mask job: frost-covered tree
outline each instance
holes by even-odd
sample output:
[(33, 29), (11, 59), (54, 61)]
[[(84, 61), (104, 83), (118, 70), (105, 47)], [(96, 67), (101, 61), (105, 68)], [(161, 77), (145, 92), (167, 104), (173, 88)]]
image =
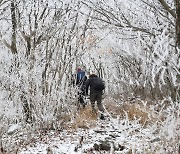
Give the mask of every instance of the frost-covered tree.
[[(0, 74), (0, 150), (2, 146), (1, 142), (5, 142), (12, 143), (6, 137), (1, 141), (2, 137), (9, 128), (14, 128), (10, 133), (17, 129), (27, 129), (25, 133), (30, 133), (24, 139), (31, 140), (31, 129), (61, 129), (63, 123), (74, 118), (74, 111), (76, 103), (77, 89), (71, 85), (71, 77), (79, 65), (89, 73), (96, 73), (106, 81), (106, 95), (115, 98), (113, 102), (123, 103), (118, 98), (127, 98), (132, 95), (139, 96), (143, 99), (150, 99), (150, 102), (154, 102), (158, 105), (152, 108), (153, 115), (152, 124), (157, 119), (158, 126), (157, 131), (170, 124), (173, 128), (169, 138), (175, 134), (179, 115), (179, 111), (176, 111), (179, 106), (176, 102), (179, 98), (179, 76), (180, 72), (179, 49), (179, 0), (130, 0), (126, 1), (122, 0), (50, 0), (0, 0)], [(167, 110), (158, 114), (156, 108), (159, 110), (162, 104)], [(145, 104), (145, 112), (149, 107), (145, 101), (141, 101)], [(161, 99), (168, 97), (169, 101), (161, 101)], [(166, 122), (162, 123), (162, 119), (168, 118)], [(31, 128), (28, 128), (28, 122), (31, 122)], [(129, 124), (128, 113), (126, 118)], [(164, 130), (169, 133), (169, 126), (168, 129)], [(8, 127), (12, 124), (17, 124), (10, 127)], [(23, 135), (18, 133), (14, 135)], [(175, 144), (174, 140), (171, 144)], [(152, 101), (156, 99), (159, 101)]]
[(112, 48), (112, 52), (115, 56), (115, 66), (118, 70), (114, 69), (120, 73), (114, 74), (123, 87), (123, 85), (127, 88), (122, 91), (126, 90), (129, 94), (132, 90), (133, 93), (147, 97), (148, 96), (156, 98), (162, 98), (170, 95), (175, 101), (178, 96), (178, 76), (179, 72), (178, 68), (179, 64), (178, 57), (178, 53), (176, 52), (175, 43), (175, 16), (176, 18), (174, 1), (171, 0), (167, 1), (162, 0), (152, 1), (150, 0), (146, 1), (140, 0), (124, 2), (122, 1), (112, 1), (106, 0), (95, 2), (91, 1), (82, 3), (87, 7), (93, 9), (94, 13), (91, 17), (95, 20), (100, 22), (99, 27), (108, 35), (110, 44)]
[[(73, 102), (67, 100), (74, 94), (69, 94), (70, 90), (70, 86), (69, 84), (71, 75), (78, 65), (82, 64), (81, 58), (88, 49), (89, 51), (92, 46), (93, 42), (89, 41), (90, 37), (90, 32), (89, 27), (90, 21), (88, 16), (82, 16), (79, 11), (84, 9), (83, 8), (78, 1), (65, 2), (57, 1), (21, 1), (15, 0), (17, 1), (6, 1), (0, 5), (2, 11), (0, 15), (1, 19), (1, 45), (1, 80), (0, 84), (1, 96), (1, 110), (8, 105), (13, 105), (14, 110), (19, 113), (10, 120), (14, 121), (23, 119), (27, 120), (30, 119), (41, 123), (44, 121), (48, 122), (47, 115), (52, 120), (57, 114), (61, 114), (61, 112), (57, 112), (57, 108), (61, 108), (65, 102), (66, 109), (69, 109), (68, 104)], [(6, 116), (10, 116), (8, 111), (12, 110), (12, 106), (1, 112)], [(10, 44), (14, 44), (16, 50), (12, 49)], [(23, 111), (26, 116), (21, 116)], [(7, 15), (12, 14), (12, 17)]]

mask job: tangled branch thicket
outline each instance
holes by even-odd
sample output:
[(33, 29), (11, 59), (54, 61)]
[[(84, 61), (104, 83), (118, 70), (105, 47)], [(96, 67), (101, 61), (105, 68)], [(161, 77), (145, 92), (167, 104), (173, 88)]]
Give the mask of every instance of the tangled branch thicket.
[[(13, 124), (21, 123), (22, 125), (33, 122), (33, 129), (60, 129), (62, 123), (74, 119), (73, 114), (76, 109), (76, 89), (71, 85), (72, 76), (78, 66), (82, 66), (87, 72), (93, 72), (104, 78), (106, 85), (106, 90), (105, 95), (114, 99), (114, 102), (119, 102), (138, 97), (145, 101), (151, 102), (155, 105), (161, 100), (167, 100), (166, 105), (170, 104), (174, 114), (160, 123), (166, 127), (169, 120), (175, 118), (174, 125), (180, 119), (175, 114), (179, 115), (179, 110), (176, 110), (179, 102), (179, 90), (180, 72), (179, 49), (175, 38), (177, 25), (173, 11), (175, 8), (174, 1), (167, 1), (165, 6), (159, 0), (155, 1), (148, 0), (147, 2), (140, 0), (135, 1), (131, 0), (127, 3), (108, 0), (95, 2), (89, 1), (84, 2), (72, 0), (71, 3), (60, 1), (53, 3), (50, 1), (17, 1), (0, 1), (0, 12), (1, 30), (0, 35), (1, 39), (0, 44), (1, 52), (0, 61), (0, 123), (0, 138), (7, 133), (9, 127)], [(167, 107), (163, 112), (170, 112)], [(172, 8), (167, 10), (167, 5)], [(176, 107), (172, 104), (176, 104)]]

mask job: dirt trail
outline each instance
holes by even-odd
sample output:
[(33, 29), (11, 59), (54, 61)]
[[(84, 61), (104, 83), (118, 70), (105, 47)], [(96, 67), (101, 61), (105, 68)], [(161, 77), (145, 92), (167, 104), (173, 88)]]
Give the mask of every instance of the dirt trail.
[[(157, 137), (147, 128), (143, 128), (145, 123), (147, 120), (147, 113), (137, 108), (138, 104), (130, 105), (115, 105), (110, 102), (105, 104), (106, 110), (106, 120), (100, 120), (97, 114), (92, 114), (90, 105), (83, 109), (81, 109), (77, 114), (74, 120), (70, 122), (63, 126), (63, 130), (59, 131), (54, 131), (46, 132), (43, 137), (38, 139), (33, 143), (27, 146), (20, 154), (40, 153), (44, 154), (48, 151), (59, 154), (71, 154), (76, 153), (80, 154), (107, 153), (131, 153), (134, 151), (138, 151), (139, 153), (143, 153), (145, 148), (148, 152), (148, 145)], [(133, 120), (139, 117), (141, 116), (143, 118), (139, 120)], [(155, 143), (159, 141), (157, 138), (157, 140)], [(140, 146), (142, 148), (136, 148)]]

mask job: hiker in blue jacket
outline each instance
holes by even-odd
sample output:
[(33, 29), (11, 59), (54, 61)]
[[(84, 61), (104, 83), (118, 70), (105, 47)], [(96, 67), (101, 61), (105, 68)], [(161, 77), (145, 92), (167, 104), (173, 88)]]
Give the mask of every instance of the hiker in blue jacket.
[(79, 101), (81, 105), (83, 105), (84, 108), (85, 106), (86, 105), (84, 100), (85, 92), (85, 83), (87, 79), (87, 77), (85, 73), (85, 71), (84, 71), (80, 68), (77, 69), (76, 80), (76, 84), (78, 87), (78, 101)]
[(80, 86), (79, 87), (84, 84), (87, 79), (87, 76), (85, 75), (85, 71), (84, 71), (80, 68), (77, 69), (76, 81), (76, 85)]
[(100, 112), (101, 112), (100, 119), (104, 120), (105, 119), (104, 116), (104, 108), (102, 104), (102, 98), (103, 90), (105, 89), (105, 85), (103, 80), (96, 75), (95, 74), (91, 74), (89, 77), (89, 78), (85, 83), (86, 89), (86, 93), (88, 96), (88, 90), (90, 86), (90, 99), (92, 110), (92, 111), (96, 113), (95, 104), (96, 100), (97, 101), (97, 105)]

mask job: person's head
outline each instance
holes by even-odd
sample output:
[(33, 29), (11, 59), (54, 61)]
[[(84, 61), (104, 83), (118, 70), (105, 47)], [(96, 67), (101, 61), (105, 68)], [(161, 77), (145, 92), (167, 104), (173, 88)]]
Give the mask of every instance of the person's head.
[(99, 77), (95, 74), (91, 74), (90, 73), (89, 78)]
[(81, 68), (79, 66), (77, 70), (79, 73), (81, 70)]

